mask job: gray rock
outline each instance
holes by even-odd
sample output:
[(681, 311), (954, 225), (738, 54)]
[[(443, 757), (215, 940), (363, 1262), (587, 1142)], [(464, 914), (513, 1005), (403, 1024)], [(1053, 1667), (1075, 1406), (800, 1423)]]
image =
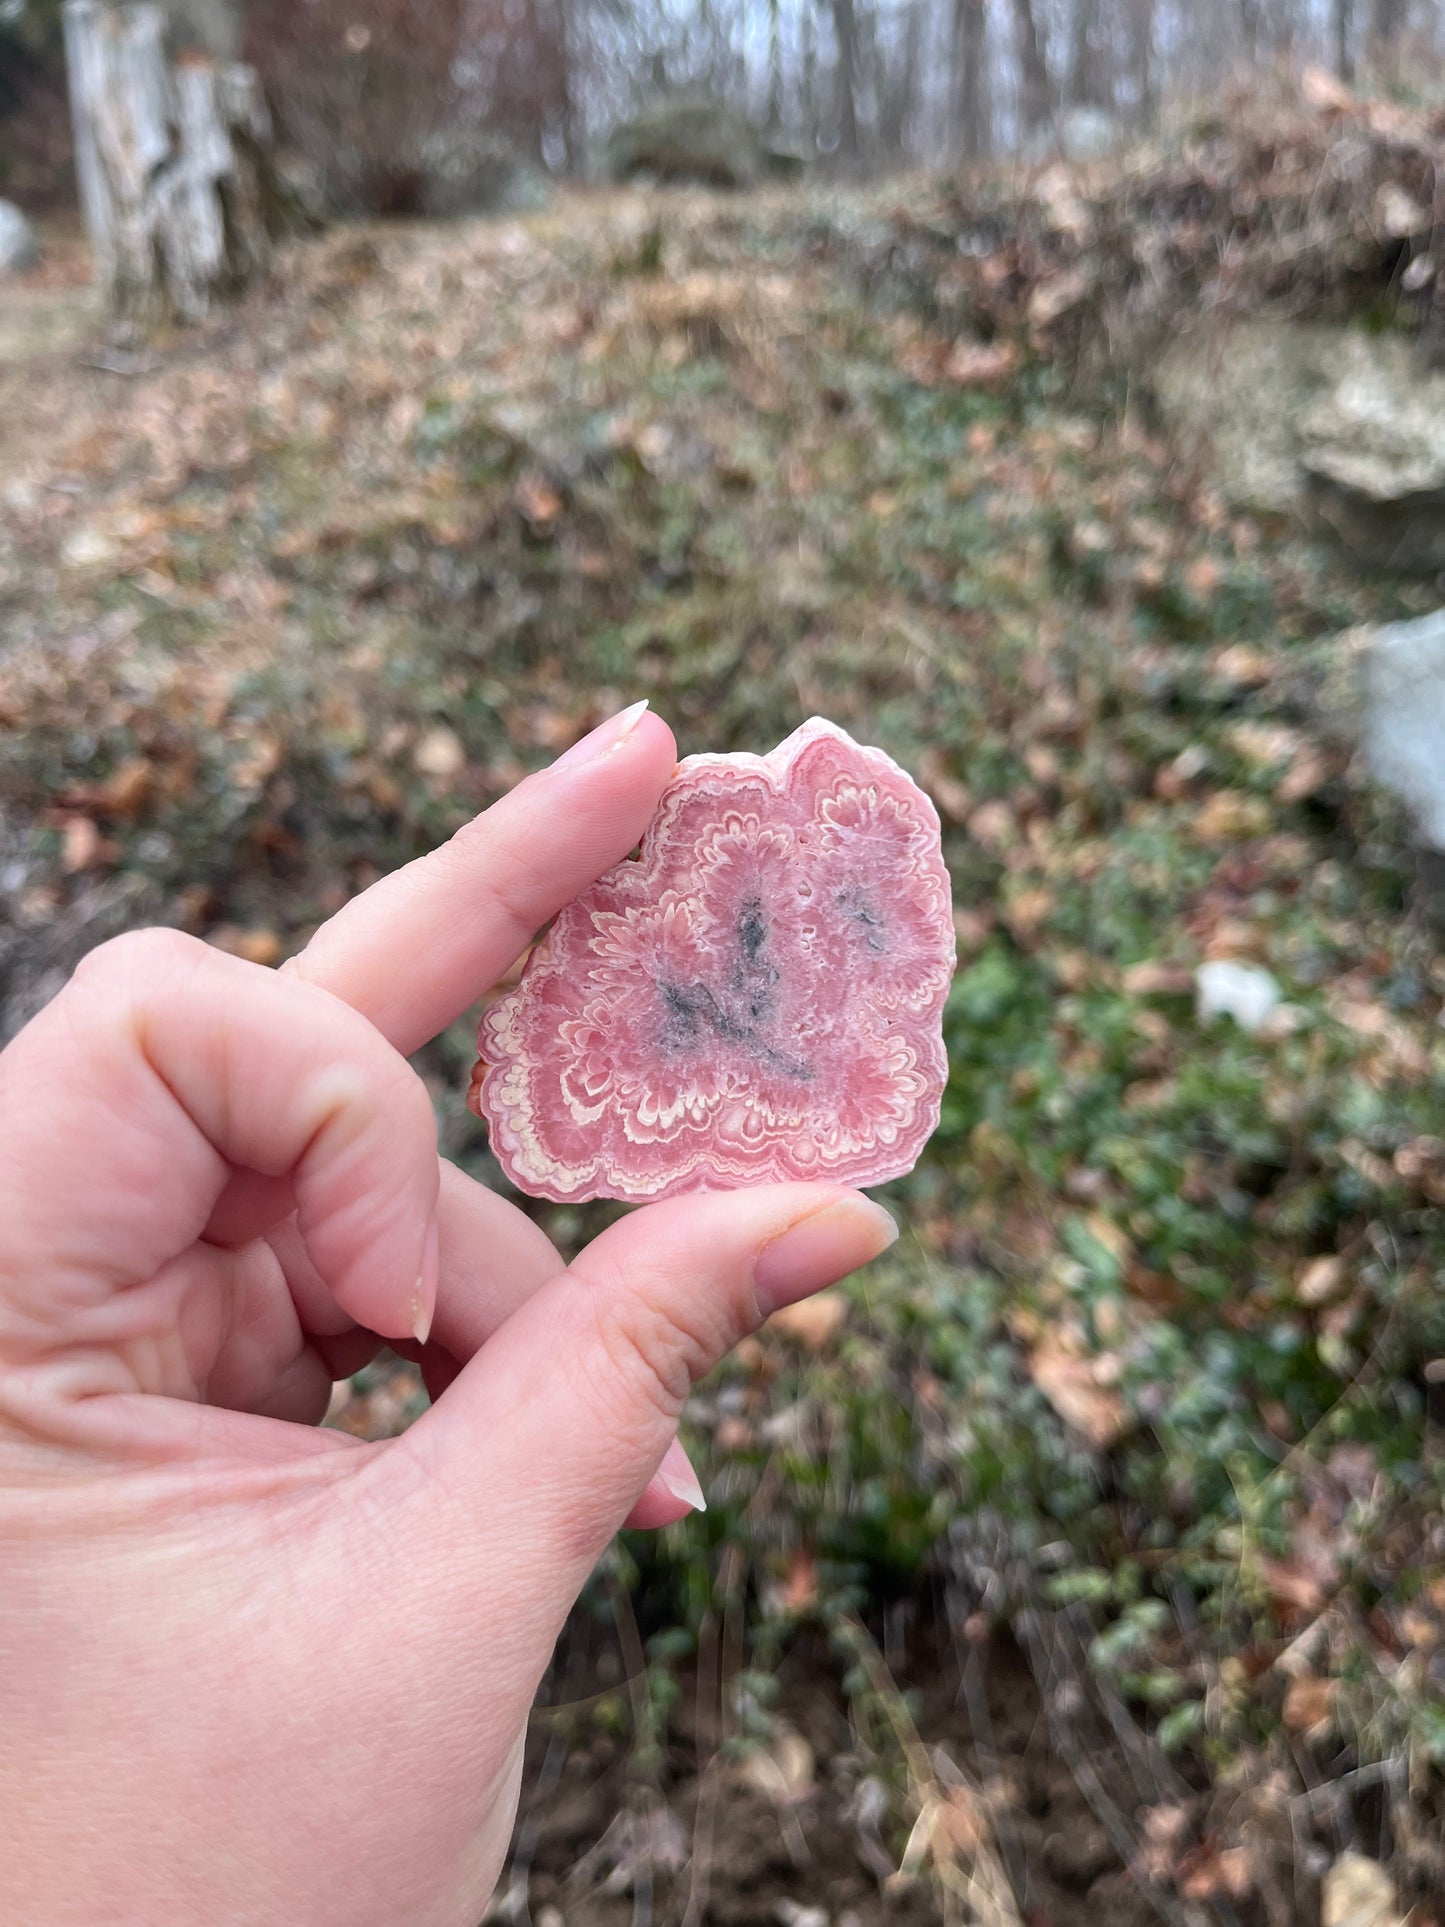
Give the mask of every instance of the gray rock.
[(0, 200), (0, 276), (20, 272), (34, 265), (40, 257), (39, 245), (32, 226), (20, 210), (8, 201)]
[(1356, 329), (1256, 321), (1237, 324), (1222, 335), (1197, 334), (1174, 343), (1154, 370), (1154, 389), (1167, 425), (1182, 440), (1207, 440), (1230, 496), (1256, 513), (1287, 513), (1334, 535), (1354, 561), (1366, 568), (1430, 575), (1445, 568), (1445, 373), (1427, 372), (1404, 336), (1369, 336)]
[(433, 133), (422, 142), (416, 160), (421, 177), (420, 211), (431, 218), (448, 219), (493, 212), (522, 213), (538, 211), (547, 204), (551, 190), (547, 176), (508, 141), (487, 131), (457, 128)]
[(1070, 162), (1090, 162), (1116, 152), (1125, 143), (1126, 131), (1121, 121), (1106, 110), (1098, 107), (1080, 106), (1063, 110), (1055, 127), (1036, 136), (1027, 146), (1025, 158), (1036, 163), (1060, 158)]
[(606, 177), (619, 183), (647, 180), (668, 184), (687, 183), (731, 189), (745, 189), (759, 183), (773, 171), (772, 159), (762, 138), (744, 117), (709, 97), (685, 95), (660, 98), (614, 128), (607, 141), (603, 161)]
[(1045, 1839), (1042, 1856), (1045, 1870), (1061, 1887), (1082, 1894), (1099, 1878), (1118, 1864), (1118, 1855), (1107, 1833), (1098, 1825), (1075, 1826), (1067, 1833), (1053, 1833)]
[(1311, 505), (1349, 551), (1374, 567), (1424, 575), (1445, 569), (1445, 374), (1426, 374), (1399, 354), (1381, 351), (1401, 344), (1368, 343), (1352, 337), (1350, 363), (1331, 393), (1301, 420), (1301, 462)]
[(1445, 608), (1416, 621), (1389, 625), (1374, 632), (1365, 657), (1363, 743), (1372, 777), (1404, 800), (1427, 847), (1445, 853)]

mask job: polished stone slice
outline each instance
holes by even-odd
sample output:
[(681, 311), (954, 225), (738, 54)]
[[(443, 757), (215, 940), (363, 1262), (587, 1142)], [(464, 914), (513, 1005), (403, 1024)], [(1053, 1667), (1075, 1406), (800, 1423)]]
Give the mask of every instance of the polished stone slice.
[(795, 1178), (875, 1185), (911, 1169), (936, 1124), (947, 1069), (940, 1021), (956, 958), (950, 892), (933, 804), (893, 760), (814, 717), (770, 754), (695, 755), (682, 762), (644, 835), (638, 860), (621, 863), (561, 911), (513, 990), (484, 1013), (470, 1104), (489, 1123), (492, 1149), (510, 1178), (526, 1192), (561, 1202), (606, 1197), (637, 1201)]

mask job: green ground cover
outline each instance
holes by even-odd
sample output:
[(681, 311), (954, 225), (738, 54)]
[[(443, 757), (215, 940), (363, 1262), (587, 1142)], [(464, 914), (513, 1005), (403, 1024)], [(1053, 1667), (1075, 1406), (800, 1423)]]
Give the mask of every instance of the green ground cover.
[[(770, 747), (809, 713), (827, 714), (912, 767), (940, 804), (961, 936), (942, 1128), (915, 1174), (887, 1191), (906, 1236), (867, 1276), (751, 1343), (696, 1397), (686, 1429), (710, 1502), (706, 1517), (618, 1550), (616, 1571), (635, 1581), (651, 1697), (623, 1708), (645, 1760), (708, 1626), (740, 1616), (751, 1693), (735, 1739), (766, 1732), (772, 1661), (805, 1631), (834, 1637), (857, 1720), (890, 1729), (874, 1664), (897, 1601), (988, 1623), (1128, 1722), (1166, 1788), (1262, 1784), (1271, 1771), (1376, 1787), (1413, 1878), (1429, 1884), (1445, 1766), (1445, 1372), (1445, 956), (1413, 893), (1403, 826), (1318, 718), (1312, 664), (1350, 624), (1426, 606), (1418, 593), (1358, 580), (1289, 530), (1235, 515), (1207, 474), (1043, 364), (970, 368), (877, 265), (892, 200), (572, 198), (527, 224), (342, 233), (296, 254), (282, 288), (125, 376), (41, 359), (3, 370), (0, 704), (8, 1011), (17, 1018), (79, 945), (156, 915), (273, 962), (367, 879), (427, 846), (625, 700), (649, 695), (689, 750)], [(1195, 1019), (1192, 970), (1213, 956), (1263, 963), (1286, 1004), (1261, 1035)], [(463, 1098), (473, 1039), (462, 1024), (424, 1056), (450, 1153), (496, 1176)], [(610, 1209), (534, 1207), (564, 1250), (590, 1235)], [(25, 387), (65, 381), (66, 412), (27, 437)], [(406, 1415), (376, 1371), (359, 1387), (349, 1423)]]

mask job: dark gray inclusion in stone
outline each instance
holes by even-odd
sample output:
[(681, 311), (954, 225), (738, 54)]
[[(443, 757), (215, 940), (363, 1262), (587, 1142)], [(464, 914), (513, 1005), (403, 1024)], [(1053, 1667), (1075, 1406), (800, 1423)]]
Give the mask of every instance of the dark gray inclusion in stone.
[(735, 928), (737, 953), (721, 994), (704, 982), (663, 981), (658, 985), (663, 1004), (663, 1046), (671, 1052), (691, 1053), (711, 1038), (720, 1039), (758, 1057), (774, 1072), (806, 1082), (815, 1075), (811, 1062), (778, 1049), (765, 1034), (777, 1013), (779, 972), (766, 958), (768, 929), (760, 899), (753, 898), (740, 905)]
[(885, 954), (888, 947), (884, 933), (884, 919), (875, 906), (859, 888), (850, 888), (838, 892), (835, 900), (839, 909), (858, 926), (859, 932), (869, 949), (877, 954)]

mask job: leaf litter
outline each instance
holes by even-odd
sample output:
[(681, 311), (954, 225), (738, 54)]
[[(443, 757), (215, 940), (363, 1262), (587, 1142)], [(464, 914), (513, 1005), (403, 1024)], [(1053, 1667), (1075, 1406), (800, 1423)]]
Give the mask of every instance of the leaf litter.
[[(588, 1599), (540, 1719), (601, 1791), (555, 1809), (596, 1843), (611, 1813), (732, 1813), (748, 1846), (716, 1873), (840, 1915), (921, 1907), (1032, 1895), (1054, 1926), (1179, 1895), (1261, 1921), (1353, 1846), (1393, 1847), (1403, 1890), (1432, 1905), (1445, 1747), (1445, 1546), (1439, 1523), (1445, 1233), (1445, 964), (1412, 894), (1400, 821), (1299, 699), (1298, 667), (1351, 624), (1419, 612), (1413, 591), (1354, 581), (1306, 540), (1263, 530), (1133, 418), (1115, 418), (1038, 352), (1080, 313), (1062, 241), (1041, 242), (1045, 271), (1019, 282), (1014, 239), (970, 257), (1023, 320), (976, 342), (938, 298), (933, 189), (864, 194), (567, 198), (531, 222), (346, 231), (295, 249), (275, 287), (120, 377), (61, 350), (2, 368), (0, 1006), (12, 1030), (93, 942), (136, 921), (169, 920), (261, 964), (280, 961), (357, 888), (429, 845), (636, 694), (651, 695), (688, 750), (758, 748), (816, 710), (894, 754), (927, 785), (943, 816), (960, 939), (943, 1126), (919, 1170), (892, 1190), (909, 1235), (872, 1273), (753, 1342), (693, 1399), (687, 1437), (710, 1500), (706, 1518), (609, 1555), (640, 1601), (644, 1696), (609, 1689), (605, 1597)], [(709, 1758), (780, 1758), (804, 1732), (818, 1783), (787, 1809), (814, 1860), (773, 1864), (750, 1819), (768, 1771), (712, 1783)], [(467, 1019), (422, 1056), (448, 1153), (500, 1184), (464, 1102)], [(1269, 973), (1284, 1001), (1253, 1033), (1195, 1015), (1195, 973), (1213, 961)], [(409, 1377), (382, 1360), (336, 1398), (332, 1421), (374, 1436), (407, 1423), (421, 1404)], [(533, 1899), (600, 1922), (618, 1897), (581, 1899), (545, 1851)], [(567, 1251), (610, 1209), (530, 1206)], [(894, 1672), (922, 1697), (923, 1740), (896, 1717)], [(1053, 234), (1099, 218), (1051, 186)], [(669, 1829), (656, 1893), (691, 1892)], [(658, 1823), (628, 1831), (633, 1866)], [(953, 1777), (918, 1761), (945, 1745)]]

